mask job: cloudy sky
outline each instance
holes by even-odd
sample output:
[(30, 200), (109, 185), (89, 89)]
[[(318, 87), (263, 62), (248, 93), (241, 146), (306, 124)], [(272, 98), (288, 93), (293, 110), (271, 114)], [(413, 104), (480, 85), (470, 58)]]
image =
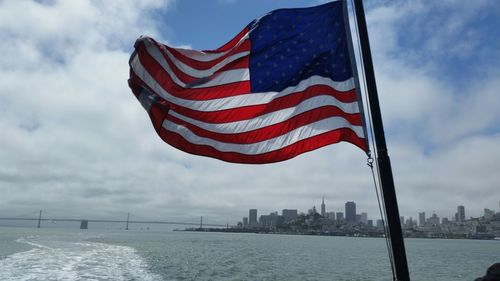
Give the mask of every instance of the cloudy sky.
[[(162, 142), (153, 129), (148, 116), (127, 87), (128, 61), (135, 39), (141, 35), (149, 35), (167, 44), (198, 49), (214, 49), (229, 40), (253, 19), (275, 8), (309, 6), (320, 2), (291, 0), (206, 0), (40, 1), (2, 0), (0, 4), (0, 141), (0, 216), (35, 216), (40, 208), (53, 217), (124, 218), (129, 211), (134, 219), (153, 219), (195, 221), (202, 215), (207, 223), (233, 223), (248, 215), (248, 208), (258, 208), (260, 214), (288, 208), (305, 211), (325, 198), (328, 211), (344, 211), (344, 202), (354, 200), (359, 212), (368, 212), (370, 218), (377, 219), (378, 208), (370, 171), (367, 167), (365, 154), (353, 145), (342, 143), (323, 148), (281, 163), (260, 166), (232, 164), (183, 153)], [(499, 211), (500, 189), (500, 22), (500, 6), (497, 1), (369, 1), (365, 4), (380, 99), (401, 214), (415, 219), (421, 210), (449, 218), (459, 205), (465, 205), (467, 216), (480, 216), (485, 207)]]

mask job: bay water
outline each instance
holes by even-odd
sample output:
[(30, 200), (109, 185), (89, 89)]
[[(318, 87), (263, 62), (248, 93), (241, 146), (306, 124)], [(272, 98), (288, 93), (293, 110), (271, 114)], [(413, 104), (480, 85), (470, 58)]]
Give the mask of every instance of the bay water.
[[(153, 281), (174, 280), (337, 280), (392, 280), (385, 239), (379, 238), (362, 238), (294, 235), (218, 233), (171, 231), (42, 229), (11, 227), (0, 227), (0, 281), (101, 280), (149, 280)], [(460, 280), (472, 280), (483, 275), (489, 265), (500, 261), (500, 241), (484, 240), (405, 239), (411, 279), (439, 281)]]

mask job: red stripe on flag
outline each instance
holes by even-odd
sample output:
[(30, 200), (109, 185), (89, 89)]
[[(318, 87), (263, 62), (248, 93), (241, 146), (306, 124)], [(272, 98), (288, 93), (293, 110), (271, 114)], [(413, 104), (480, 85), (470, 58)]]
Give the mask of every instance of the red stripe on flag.
[(348, 114), (336, 107), (332, 106), (325, 106), (302, 113), (282, 122), (251, 131), (238, 133), (227, 134), (209, 131), (170, 115), (166, 116), (166, 119), (180, 125), (184, 126), (197, 135), (201, 137), (208, 138), (218, 141), (227, 143), (246, 144), (255, 143), (263, 141), (283, 135), (293, 130), (301, 127), (327, 118), (336, 116), (345, 118), (349, 123), (355, 126), (362, 126), (361, 116), (359, 113), (353, 114)]
[(347, 128), (342, 128), (336, 130), (327, 132), (295, 143), (284, 148), (274, 151), (266, 153), (254, 155), (249, 155), (233, 152), (221, 152), (210, 146), (204, 145), (196, 145), (188, 142), (180, 135), (163, 129), (157, 132), (164, 141), (175, 147), (191, 154), (205, 156), (214, 158), (229, 162), (249, 164), (259, 164), (279, 162), (292, 158), (300, 154), (320, 148), (325, 146), (343, 141), (350, 142), (366, 151), (365, 139), (359, 137), (351, 130)]
[(316, 85), (308, 88), (304, 91), (295, 93), (281, 97), (275, 99), (266, 104), (262, 104), (235, 108), (209, 112), (198, 111), (177, 105), (172, 105), (172, 109), (182, 115), (208, 123), (225, 123), (251, 119), (269, 113), (284, 109), (293, 107), (308, 99), (316, 96), (325, 95), (331, 96), (342, 102), (346, 103), (355, 102), (357, 99), (355, 89), (347, 92), (339, 92), (327, 86), (321, 85)]

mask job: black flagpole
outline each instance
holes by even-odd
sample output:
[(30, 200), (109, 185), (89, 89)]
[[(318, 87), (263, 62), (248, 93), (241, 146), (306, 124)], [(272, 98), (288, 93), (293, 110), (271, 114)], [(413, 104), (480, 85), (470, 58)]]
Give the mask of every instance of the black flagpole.
[(376, 85), (366, 23), (362, 0), (354, 0), (355, 4), (355, 10), (359, 35), (367, 89), (369, 97), (369, 104), (370, 108), (375, 141), (376, 150), (378, 155), (377, 160), (380, 172), (381, 187), (385, 206), (391, 244), (395, 264), (396, 276), (397, 280), (406, 281), (410, 280), (405, 249), (402, 233), (399, 213), (392, 172), (390, 161), (387, 150)]

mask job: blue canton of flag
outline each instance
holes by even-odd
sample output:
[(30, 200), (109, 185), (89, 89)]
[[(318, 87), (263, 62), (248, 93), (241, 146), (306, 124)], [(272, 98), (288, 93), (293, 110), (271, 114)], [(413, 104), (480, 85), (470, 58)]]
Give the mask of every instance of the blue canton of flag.
[(353, 76), (349, 54), (342, 2), (338, 1), (315, 7), (299, 9), (282, 9), (273, 11), (249, 24), (251, 45), (250, 60), (250, 72), (251, 88), (253, 92), (280, 91), (289, 86), (294, 85), (314, 75), (329, 77), (335, 81), (343, 81)]

